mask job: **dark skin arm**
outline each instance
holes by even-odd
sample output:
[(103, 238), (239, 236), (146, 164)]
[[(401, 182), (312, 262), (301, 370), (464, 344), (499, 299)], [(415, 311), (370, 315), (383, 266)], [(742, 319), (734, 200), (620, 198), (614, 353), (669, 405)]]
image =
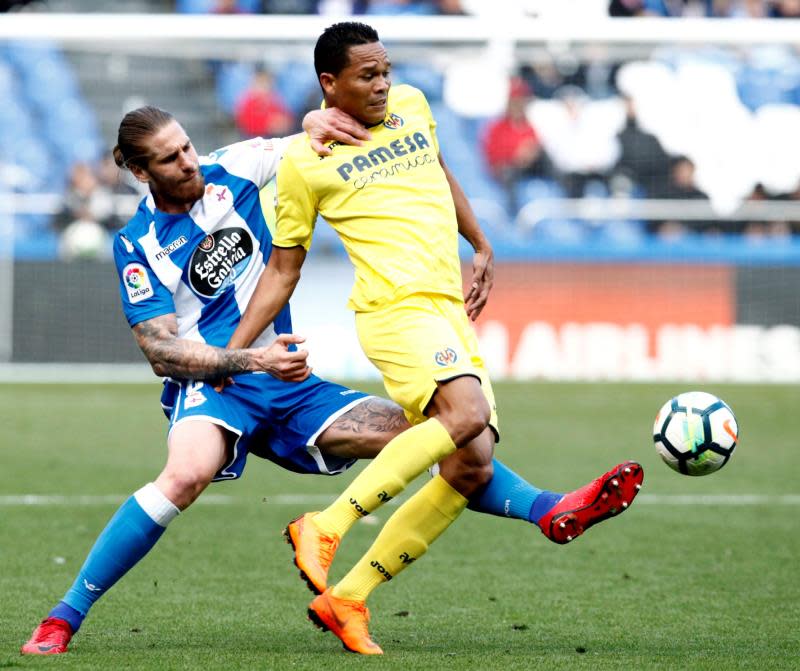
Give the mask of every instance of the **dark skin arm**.
[[(300, 277), (300, 270), (307, 254), (302, 247), (287, 248), (273, 247), (268, 263), (244, 314), (227, 347), (231, 349), (249, 346), (274, 319), (290, 298)], [(324, 143), (334, 141), (360, 146), (362, 140), (369, 140), (372, 136), (362, 125), (349, 115), (336, 108), (310, 111), (304, 118), (303, 127), (309, 136), (311, 148), (322, 157), (333, 153)]]
[(212, 346), (178, 337), (176, 314), (167, 314), (138, 323), (132, 329), (137, 342), (156, 375), (187, 379), (212, 380), (251, 371), (262, 371), (286, 381), (301, 381), (311, 373), (306, 364), (307, 352), (301, 350), (293, 352), (289, 351), (289, 345), (303, 342), (303, 337), (289, 334), (278, 336), (277, 340), (266, 347), (233, 350)]
[(473, 322), (477, 319), (487, 302), (489, 293), (493, 285), (494, 277), (494, 262), (493, 251), (490, 243), (484, 234), (460, 185), (445, 163), (440, 153), (438, 158), (449, 184), (455, 207), (459, 233), (470, 243), (474, 250), (472, 275), (468, 292), (465, 297), (465, 305), (468, 316)]
[(300, 278), (300, 271), (306, 256), (305, 248), (299, 246), (288, 248), (273, 246), (267, 266), (261, 276), (244, 314), (228, 345), (230, 349), (250, 346), (253, 341), (274, 319), (289, 300)]

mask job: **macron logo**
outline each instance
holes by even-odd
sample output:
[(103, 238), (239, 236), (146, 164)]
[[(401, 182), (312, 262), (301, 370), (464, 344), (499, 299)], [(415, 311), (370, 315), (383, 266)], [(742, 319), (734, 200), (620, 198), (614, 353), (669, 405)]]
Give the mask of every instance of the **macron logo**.
[(160, 260), (168, 256), (173, 252), (188, 242), (187, 238), (182, 235), (179, 238), (173, 241), (165, 247), (155, 254), (155, 260)]

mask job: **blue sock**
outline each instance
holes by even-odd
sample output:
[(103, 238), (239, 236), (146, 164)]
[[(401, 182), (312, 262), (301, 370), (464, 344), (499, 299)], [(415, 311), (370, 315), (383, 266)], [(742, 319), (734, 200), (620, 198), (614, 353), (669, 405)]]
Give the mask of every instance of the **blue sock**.
[(68, 622), (72, 630), (73, 634), (78, 631), (85, 617), (85, 615), (74, 609), (63, 601), (61, 601), (49, 612), (48, 617), (58, 618)]
[(524, 520), (534, 523), (563, 496), (546, 490), (538, 489), (495, 458), (493, 464), (494, 474), (489, 483), (480, 491), (471, 497), (468, 506), (471, 510), (493, 515)]
[(555, 506), (556, 503), (561, 500), (564, 494), (547, 491), (543, 491), (533, 504), (529, 514), (529, 520), (534, 523), (538, 524), (540, 518)]
[(60, 603), (51, 612), (51, 616), (65, 618), (75, 633), (94, 602), (107, 591), (154, 546), (165, 530), (166, 525), (179, 513), (178, 509), (151, 483), (140, 490), (123, 503), (101, 533), (88, 555), (75, 581)]

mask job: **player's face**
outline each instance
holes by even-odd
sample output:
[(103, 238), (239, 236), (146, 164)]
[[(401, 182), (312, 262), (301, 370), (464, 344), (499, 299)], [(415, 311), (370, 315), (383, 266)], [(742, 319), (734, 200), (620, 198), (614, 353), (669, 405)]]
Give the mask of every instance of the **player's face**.
[(337, 75), (322, 74), (321, 82), (325, 91), (327, 104), (341, 109), (368, 126), (374, 125), (383, 121), (386, 114), (388, 93), (391, 85), (391, 64), (384, 46), (379, 41), (368, 44), (351, 46), (348, 50), (348, 65)]
[(150, 186), (157, 206), (164, 212), (179, 213), (188, 211), (196, 201), (202, 197), (205, 186), (204, 178), (199, 168), (198, 156), (187, 134), (177, 121), (172, 121), (150, 137), (147, 143), (150, 157), (146, 168), (142, 172)]

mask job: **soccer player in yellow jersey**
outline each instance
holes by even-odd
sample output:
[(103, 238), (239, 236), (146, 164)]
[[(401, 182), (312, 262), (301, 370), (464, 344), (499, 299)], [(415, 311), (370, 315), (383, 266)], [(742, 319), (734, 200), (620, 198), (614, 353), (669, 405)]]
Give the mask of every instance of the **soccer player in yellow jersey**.
[[(339, 233), (355, 268), (355, 284), (348, 305), (356, 314), (357, 333), (365, 353), (381, 372), (390, 397), (402, 406), (412, 427), (394, 438), (329, 508), (296, 519), (285, 529), (299, 569), (317, 596), (309, 607), (309, 616), (319, 627), (333, 631), (350, 651), (379, 655), (382, 651), (369, 635), (366, 599), (372, 590), (414, 562), (463, 510), (471, 496), (490, 479), (494, 444), (500, 436), (491, 385), (469, 319), (476, 319), (486, 303), (493, 279), (493, 254), (465, 196), (439, 154), (435, 123), (423, 93), (409, 86), (390, 87), (390, 60), (375, 31), (365, 24), (347, 22), (329, 27), (315, 46), (315, 65), (326, 104), (348, 113), (370, 130), (371, 139), (356, 147), (330, 143), (328, 156), (318, 157), (307, 139), (296, 140), (285, 152), (277, 174), (278, 221), (272, 256), (229, 347), (246, 346), (287, 302), (298, 281), (318, 212)], [(592, 525), (627, 508), (642, 483), (641, 465), (626, 461), (589, 484), (564, 496), (528, 486), (534, 494), (530, 517), (552, 541), (566, 543)], [(336, 586), (327, 586), (327, 573), (340, 540), (353, 523), (402, 491), (415, 477), (438, 462), (440, 471), (390, 517), (371, 548)], [(468, 291), (464, 299), (457, 245), (460, 233), (475, 249)]]

